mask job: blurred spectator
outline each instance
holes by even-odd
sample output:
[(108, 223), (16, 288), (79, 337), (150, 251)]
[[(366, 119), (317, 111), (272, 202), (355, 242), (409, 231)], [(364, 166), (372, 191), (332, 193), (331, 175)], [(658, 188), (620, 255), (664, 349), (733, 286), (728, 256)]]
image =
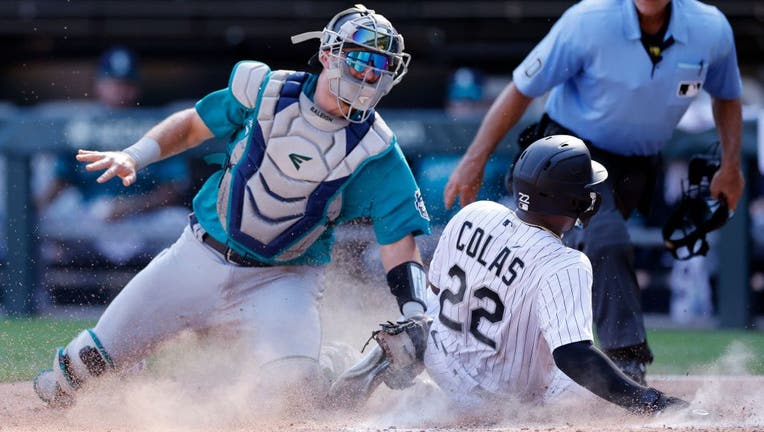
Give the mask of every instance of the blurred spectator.
[(446, 97), (445, 109), (451, 118), (478, 117), (484, 115), (490, 105), (490, 101), (485, 97), (484, 88), (484, 78), (481, 72), (472, 68), (462, 67), (454, 71), (449, 80)]
[[(86, 171), (75, 159), (75, 151), (58, 154), (50, 169), (54, 177), (38, 196), (37, 203), (40, 214), (40, 226), (46, 240), (43, 250), (43, 260), (48, 262), (69, 263), (73, 262), (125, 264), (137, 259), (136, 264), (145, 262), (168, 244), (168, 240), (180, 234), (187, 223), (188, 209), (182, 205), (189, 182), (189, 173), (186, 161), (182, 158), (169, 158), (142, 171), (137, 183), (126, 189), (117, 181), (99, 184), (95, 180), (100, 174)], [(93, 89), (98, 99), (90, 109), (80, 109), (78, 113), (102, 114), (105, 109), (112, 119), (130, 115), (129, 109), (139, 106), (141, 83), (137, 56), (131, 51), (121, 46), (107, 50), (100, 58)], [(124, 143), (102, 143), (102, 148)]]
[(7, 198), (6, 177), (5, 179), (6, 168), (5, 157), (0, 157), (0, 233), (0, 266), (4, 265), (7, 253), (7, 217), (6, 206)]
[(95, 93), (100, 103), (110, 108), (136, 106), (141, 93), (139, 68), (138, 59), (132, 51), (122, 47), (117, 47), (108, 50), (102, 54), (99, 60), (97, 75), (94, 85)]
[[(0, 152), (0, 268), (4, 264), (7, 254), (7, 208), (6, 204), (8, 195), (6, 181), (7, 168), (5, 159)], [(10, 121), (15, 109), (10, 103), (4, 102), (0, 102), (0, 129), (6, 122)]]

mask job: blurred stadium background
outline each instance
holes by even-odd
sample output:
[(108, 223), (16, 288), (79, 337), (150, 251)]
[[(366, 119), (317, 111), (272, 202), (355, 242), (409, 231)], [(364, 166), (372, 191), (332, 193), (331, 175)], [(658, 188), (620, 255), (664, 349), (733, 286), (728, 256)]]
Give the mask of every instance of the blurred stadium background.
[[(353, 2), (322, 1), (194, 0), (8, 0), (0, 2), (0, 150), (0, 234), (0, 317), (60, 316), (59, 311), (104, 306), (150, 257), (144, 256), (120, 266), (89, 255), (87, 260), (58, 261), (40, 252), (46, 241), (62, 237), (75, 242), (88, 235), (86, 227), (52, 230), (38, 223), (33, 199), (45, 186), (46, 154), (72, 154), (82, 145), (124, 148), (164, 115), (226, 85), (231, 68), (240, 59), (256, 59), (282, 69), (303, 69), (317, 46), (310, 43), (291, 46), (290, 35), (320, 29), (333, 14)], [(378, 107), (396, 132), (419, 181), (437, 229), (451, 214), (441, 207), (441, 192), (449, 172), (479, 125), (480, 112), (501, 89), (525, 54), (538, 42), (572, 1), (365, 1), (364, 4), (387, 16), (405, 37), (407, 51), (413, 55), (409, 74)], [(662, 246), (658, 229), (670, 206), (661, 187), (657, 192), (654, 216), (632, 219), (644, 305), (652, 326), (753, 329), (761, 326), (764, 310), (764, 212), (761, 175), (756, 156), (763, 134), (756, 128), (764, 102), (764, 5), (760, 0), (740, 1), (709, 1), (726, 13), (734, 30), (746, 95), (744, 150), (749, 192), (731, 223), (715, 236), (714, 253), (689, 275), (672, 283), (673, 261)], [(139, 107), (117, 113), (84, 114), (77, 103), (94, 99), (92, 87), (100, 52), (116, 44), (130, 47), (140, 58), (143, 91)], [(367, 280), (381, 275), (374, 261), (375, 249), (365, 246), (370, 234), (359, 225), (338, 232), (340, 262)], [(708, 107), (700, 104), (667, 150), (668, 159), (681, 161), (715, 141), (715, 133), (708, 125)], [(504, 171), (512, 155), (519, 126), (509, 134), (487, 170), (482, 198), (504, 199), (501, 186)], [(209, 170), (200, 159), (217, 144), (213, 142), (186, 157), (193, 175), (186, 203)], [(476, 104), (470, 113), (452, 107), (463, 98)], [(523, 122), (530, 122), (540, 114), (541, 104), (533, 105)], [(437, 236), (419, 241), (426, 255), (431, 251)], [(466, 81), (454, 73), (461, 68), (470, 68)], [(168, 245), (175, 235), (159, 235)], [(54, 112), (42, 109), (53, 104), (58, 107)], [(355, 248), (353, 253), (343, 254), (343, 248)]]

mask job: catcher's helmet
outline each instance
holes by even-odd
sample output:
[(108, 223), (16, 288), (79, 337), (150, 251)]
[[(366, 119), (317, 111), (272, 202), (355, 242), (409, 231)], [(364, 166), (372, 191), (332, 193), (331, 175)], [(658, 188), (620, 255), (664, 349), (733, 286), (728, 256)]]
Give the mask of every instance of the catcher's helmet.
[[(329, 59), (327, 67), (331, 93), (361, 114), (357, 115), (346, 114), (346, 118), (353, 122), (362, 122), (371, 114), (371, 110), (394, 86), (400, 82), (407, 71), (410, 55), (404, 52), (404, 39), (385, 17), (358, 3), (354, 7), (342, 11), (335, 15), (321, 32), (309, 32), (293, 36), (292, 43), (298, 43), (314, 38), (319, 38), (321, 42), (319, 53), (326, 53)], [(357, 79), (358, 73), (366, 71), (372, 79)], [(355, 69), (356, 74), (351, 73), (351, 69)]]
[(693, 157), (689, 162), (687, 182), (682, 184), (682, 197), (677, 206), (666, 221), (662, 231), (665, 246), (677, 260), (685, 260), (700, 255), (705, 256), (710, 248), (706, 237), (707, 233), (720, 228), (730, 219), (732, 215), (723, 196), (716, 200), (711, 197), (710, 188), (710, 182), (720, 165), (719, 159), (702, 155)]
[(577, 218), (586, 223), (598, 209), (600, 200), (599, 194), (593, 191), (593, 186), (607, 180), (607, 170), (599, 163), (592, 160), (588, 149), (582, 140), (568, 135), (553, 135), (536, 140), (524, 150), (514, 165), (512, 179), (512, 191), (515, 197), (518, 211), (550, 215), (559, 215)]

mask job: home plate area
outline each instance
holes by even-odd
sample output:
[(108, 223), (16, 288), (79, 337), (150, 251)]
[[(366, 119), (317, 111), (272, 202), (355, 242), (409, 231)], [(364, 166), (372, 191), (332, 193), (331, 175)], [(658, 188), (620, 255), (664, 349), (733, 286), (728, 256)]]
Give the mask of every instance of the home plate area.
[(0, 431), (132, 431), (136, 430), (175, 431), (215, 430), (220, 431), (395, 431), (458, 432), (465, 431), (566, 431), (699, 431), (764, 431), (764, 414), (760, 411), (764, 401), (764, 376), (650, 376), (649, 384), (661, 390), (691, 400), (693, 409), (683, 413), (670, 413), (648, 418), (631, 415), (617, 407), (605, 403), (554, 408), (519, 406), (498, 407), (492, 416), (453, 413), (425, 376), (413, 387), (404, 391), (379, 390), (359, 412), (308, 412), (282, 407), (278, 414), (258, 412), (259, 402), (244, 398), (241, 386), (231, 383), (210, 386), (204, 393), (204, 383), (197, 381), (186, 382), (178, 377), (146, 376), (108, 379), (82, 394), (75, 406), (65, 409), (50, 409), (35, 396), (30, 382), (0, 383)]

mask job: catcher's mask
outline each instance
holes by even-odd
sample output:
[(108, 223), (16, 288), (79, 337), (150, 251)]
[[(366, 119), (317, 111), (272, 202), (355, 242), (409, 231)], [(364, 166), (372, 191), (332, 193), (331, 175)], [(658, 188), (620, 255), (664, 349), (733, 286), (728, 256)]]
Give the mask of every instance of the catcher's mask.
[(585, 226), (598, 209), (601, 201), (599, 193), (595, 192), (594, 186), (605, 181), (608, 174), (604, 166), (592, 160), (588, 149), (582, 140), (568, 135), (553, 135), (536, 140), (524, 150), (512, 168), (512, 192), (515, 197), (518, 211), (542, 214), (567, 216), (578, 220)]
[(336, 96), (339, 105), (341, 101), (351, 105), (352, 111), (343, 114), (349, 121), (359, 123), (365, 121), (382, 97), (401, 81), (407, 70), (411, 55), (404, 53), (404, 43), (403, 38), (386, 18), (360, 4), (336, 14), (323, 30), (299, 34), (292, 37), (292, 43), (300, 43), (313, 38), (319, 38), (321, 42), (319, 52), (327, 54), (328, 62), (326, 68), (329, 80), (331, 93)]
[(731, 213), (723, 195), (718, 200), (711, 197), (710, 188), (710, 181), (719, 167), (719, 160), (706, 156), (695, 156), (689, 161), (687, 181), (682, 183), (682, 197), (679, 203), (667, 220), (662, 230), (665, 245), (675, 259), (686, 260), (699, 255), (705, 256), (709, 250), (709, 246), (706, 235), (710, 232), (720, 228), (731, 218)]

